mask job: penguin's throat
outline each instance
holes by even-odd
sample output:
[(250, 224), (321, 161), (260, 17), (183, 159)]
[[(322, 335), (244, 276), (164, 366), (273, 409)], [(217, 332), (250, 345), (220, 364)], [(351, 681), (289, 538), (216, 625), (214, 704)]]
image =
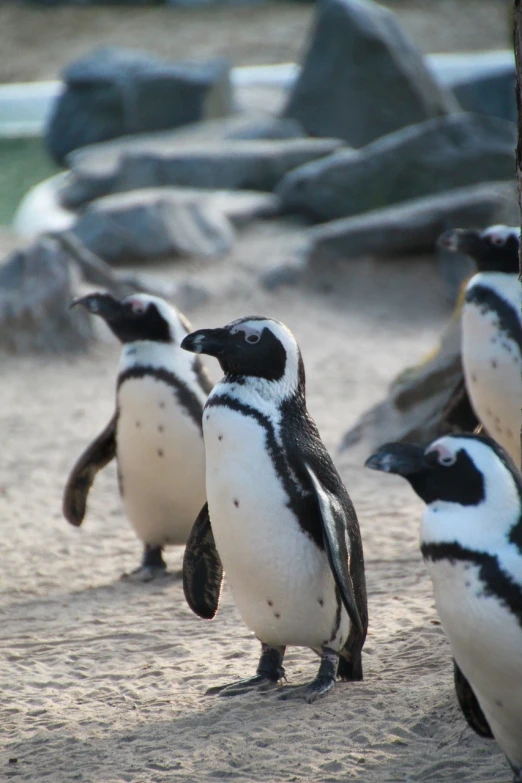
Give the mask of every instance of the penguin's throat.
[(297, 384), (289, 384), (285, 382), (285, 378), (276, 381), (257, 376), (238, 374), (227, 372), (222, 382), (231, 391), (235, 392), (235, 396), (245, 398), (249, 397), (253, 399), (257, 398), (267, 402), (277, 403), (294, 396), (297, 390)]

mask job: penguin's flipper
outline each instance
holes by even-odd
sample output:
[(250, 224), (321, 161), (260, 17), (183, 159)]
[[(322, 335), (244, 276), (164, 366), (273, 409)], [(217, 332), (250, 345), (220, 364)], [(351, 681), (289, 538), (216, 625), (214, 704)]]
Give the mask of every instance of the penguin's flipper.
[(488, 722), (473, 691), (469, 682), (460, 669), (454, 658), (454, 683), (458, 701), (463, 714), (469, 726), (480, 736), (486, 738), (494, 738)]
[(442, 411), (440, 418), (441, 431), (470, 433), (474, 432), (480, 423), (473, 409), (463, 377), (455, 387), (446, 405)]
[(64, 517), (74, 526), (81, 526), (86, 510), (88, 493), (94, 481), (96, 474), (108, 464), (116, 456), (116, 431), (117, 415), (116, 412), (106, 427), (81, 455), (74, 466), (70, 474), (65, 487), (62, 506)]
[(325, 547), (332, 572), (344, 605), (353, 625), (364, 638), (365, 633), (357, 605), (353, 583), (349, 568), (350, 556), (350, 542), (347, 530), (348, 526), (345, 511), (337, 498), (323, 486), (311, 468), (306, 463), (306, 468), (312, 483), (321, 516)]
[(186, 600), (193, 612), (204, 619), (212, 619), (217, 612), (223, 579), (223, 568), (217, 551), (211, 526), (208, 508), (208, 503), (205, 503), (195, 522), (188, 539), (183, 560), (183, 587)]

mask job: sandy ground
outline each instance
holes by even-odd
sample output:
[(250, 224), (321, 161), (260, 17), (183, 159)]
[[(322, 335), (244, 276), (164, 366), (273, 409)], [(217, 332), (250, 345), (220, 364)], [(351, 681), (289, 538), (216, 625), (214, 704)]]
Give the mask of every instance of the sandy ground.
[[(2, 359), (0, 497), (3, 554), (0, 599), (0, 680), (3, 748), (0, 757), (0, 780), (107, 783), (166, 783), (170, 781), (320, 781), (324, 783), (414, 781), (491, 783), (510, 780), (506, 763), (494, 743), (481, 740), (467, 728), (454, 698), (449, 649), (436, 618), (430, 584), (418, 552), (417, 536), (421, 504), (402, 481), (363, 470), (365, 451), (337, 453), (340, 436), (362, 411), (382, 395), (391, 376), (432, 348), (449, 313), (433, 259), (352, 263), (332, 291), (331, 281), (267, 294), (257, 286), (257, 274), (270, 263), (286, 258), (299, 237), (299, 229), (259, 224), (242, 238), (230, 260), (195, 267), (198, 275), (214, 294), (208, 304), (190, 314), (195, 327), (220, 325), (242, 314), (266, 314), (282, 319), (296, 332), (307, 368), (309, 406), (355, 502), (363, 532), (371, 620), (364, 656), (365, 682), (339, 685), (323, 700), (312, 705), (277, 701), (276, 695), (247, 694), (230, 700), (203, 695), (207, 687), (253, 674), (260, 647), (239, 618), (227, 589), (214, 622), (199, 621), (185, 605), (179, 578), (182, 550), (167, 550), (171, 578), (141, 586), (119, 580), (120, 573), (137, 565), (141, 549), (121, 511), (113, 467), (101, 474), (91, 495), (88, 517), (80, 530), (67, 525), (60, 513), (62, 487), (71, 464), (85, 444), (105, 425), (112, 410), (118, 346), (108, 335), (88, 356), (69, 358)], [(291, 649), (285, 661), (290, 684), (304, 681), (314, 676), (318, 662), (311, 651)], [(215, 379), (218, 365), (208, 360)]]
[[(171, 577), (150, 585), (134, 585), (118, 578), (139, 563), (140, 545), (122, 514), (113, 466), (100, 475), (92, 494), (88, 516), (81, 530), (70, 528), (61, 516), (61, 494), (66, 475), (78, 453), (106, 423), (112, 411), (118, 347), (108, 335), (87, 357), (1, 359), (0, 410), (0, 520), (2, 547), (0, 578), (0, 780), (105, 783), (155, 783), (235, 780), (239, 783), (298, 781), (389, 783), (403, 781), (490, 783), (510, 780), (509, 768), (495, 745), (475, 737), (460, 715), (453, 693), (449, 649), (436, 619), (430, 585), (418, 551), (417, 536), (421, 504), (402, 481), (363, 470), (365, 451), (337, 453), (342, 434), (368, 406), (380, 399), (394, 374), (432, 349), (449, 311), (432, 259), (353, 263), (337, 281), (269, 294), (259, 289), (256, 276), (264, 267), (288, 255), (300, 231), (259, 224), (243, 237), (230, 260), (192, 268), (213, 293), (210, 302), (190, 315), (194, 326), (219, 325), (241, 315), (256, 313), (281, 318), (293, 329), (302, 347), (307, 370), (309, 407), (354, 499), (363, 532), (370, 606), (370, 630), (364, 654), (365, 682), (338, 685), (326, 699), (310, 706), (252, 694), (228, 700), (203, 695), (207, 687), (254, 673), (260, 647), (242, 623), (226, 589), (215, 621), (199, 621), (185, 605), (180, 582), (181, 550), (167, 551)], [(144, 47), (172, 58), (228, 55), (235, 64), (288, 61), (298, 57), (313, 8), (305, 4), (179, 12), (171, 9), (36, 9), (7, 3), (0, 5), (0, 82), (55, 77), (66, 62), (101, 42)], [(508, 39), (504, 0), (389, 0), (423, 51), (504, 47)], [(284, 661), (291, 684), (313, 678), (318, 661), (310, 651), (291, 650)], [(13, 242), (0, 230), (1, 257)]]
[[(40, 7), (3, 1), (0, 5), (0, 82), (23, 81), (56, 78), (63, 67), (101, 43), (146, 49), (169, 59), (195, 59), (226, 56), (234, 65), (286, 62), (299, 60), (314, 9), (314, 3), (279, 2), (241, 7), (209, 7), (196, 10), (154, 7), (144, 8)], [(389, 0), (383, 3), (396, 12), (406, 30), (423, 52), (442, 52), (459, 50), (502, 49), (510, 45), (512, 39), (509, 18), (510, 0)]]

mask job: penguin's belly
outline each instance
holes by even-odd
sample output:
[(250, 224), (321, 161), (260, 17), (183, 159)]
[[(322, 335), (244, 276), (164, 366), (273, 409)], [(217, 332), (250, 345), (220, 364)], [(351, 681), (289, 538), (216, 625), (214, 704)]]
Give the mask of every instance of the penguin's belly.
[(207, 494), (211, 521), (216, 543), (236, 605), (245, 623), (261, 641), (275, 646), (290, 645), (318, 648), (325, 645), (340, 651), (350, 630), (348, 616), (338, 596), (326, 554), (303, 532), (288, 505), (288, 499), (266, 448), (265, 431), (253, 418), (241, 415), (225, 407), (206, 408), (203, 418), (207, 465)]
[(484, 584), (478, 577), (480, 567), (459, 562), (452, 564), (441, 561), (428, 564), (433, 580), (437, 609), (445, 632), (450, 642), (453, 654), (461, 669), (470, 682), (499, 745), (512, 762), (522, 766), (522, 629), (513, 615), (493, 596), (485, 594)]
[(462, 319), (462, 354), (466, 383), (473, 408), (489, 434), (506, 449), (519, 467), (520, 465), (520, 429), (522, 422), (521, 410), (522, 406), (522, 365), (519, 347), (504, 333), (499, 331), (494, 311), (482, 312), (474, 303), (465, 303)]
[(125, 512), (137, 535), (145, 543), (155, 546), (186, 543), (189, 532), (205, 500), (205, 460), (203, 439), (195, 422), (179, 404), (173, 390), (161, 381), (146, 376), (138, 379), (130, 378), (120, 388), (118, 397), (119, 415), (117, 430), (117, 457), (121, 492)]

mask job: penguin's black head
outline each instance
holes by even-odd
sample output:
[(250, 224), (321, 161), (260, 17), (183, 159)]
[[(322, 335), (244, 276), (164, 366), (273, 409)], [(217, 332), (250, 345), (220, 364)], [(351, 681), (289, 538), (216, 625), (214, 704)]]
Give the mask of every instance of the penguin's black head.
[(375, 470), (400, 475), (408, 481), (418, 496), (427, 504), (437, 501), (446, 501), (468, 506), (480, 504), (484, 498), (484, 478), (482, 472), (476, 465), (462, 436), (457, 437), (447, 436), (436, 441), (425, 449), (417, 444), (405, 443), (390, 443), (383, 446), (366, 460), (365, 466)]
[(179, 344), (190, 329), (190, 325), (185, 321), (184, 317), (165, 301), (158, 297), (142, 294), (134, 294), (119, 300), (109, 294), (103, 293), (95, 293), (75, 299), (70, 307), (81, 305), (91, 313), (102, 317), (116, 337), (124, 344), (132, 343), (138, 341), (150, 341), (164, 343)]
[(522, 490), (522, 484), (514, 463), (504, 450), (488, 436), (459, 434), (460, 435), (448, 435), (438, 439), (425, 448), (413, 443), (389, 443), (382, 446), (366, 460), (365, 466), (375, 470), (402, 476), (407, 480), (420, 498), (427, 504), (437, 501), (444, 501), (465, 506), (476, 506), (484, 501), (486, 493), (486, 478), (488, 474), (493, 481), (496, 473), (500, 476), (507, 469)]
[(519, 273), (519, 258), (520, 228), (496, 225), (488, 228), (481, 232), (476, 230), (454, 229), (445, 232), (439, 237), (438, 244), (451, 251), (464, 253), (469, 256), (475, 261), (479, 272), (490, 272)]
[(439, 552), (441, 556), (451, 559), (453, 553), (462, 548), (478, 552), (503, 550), (508, 542), (522, 551), (522, 477), (506, 452), (489, 437), (459, 434), (441, 437), (425, 448), (409, 443), (392, 443), (384, 445), (366, 461), (366, 467), (403, 476), (427, 506), (421, 529), (421, 547), (425, 558), (430, 558), (430, 545), (443, 545)]
[(216, 357), (225, 374), (236, 379), (254, 377), (281, 384), (282, 392), (301, 387), (304, 392), (304, 368), (299, 348), (290, 330), (280, 322), (265, 317), (249, 316), (232, 322), (222, 328), (197, 330), (185, 338), (180, 347), (197, 354), (201, 353)]

